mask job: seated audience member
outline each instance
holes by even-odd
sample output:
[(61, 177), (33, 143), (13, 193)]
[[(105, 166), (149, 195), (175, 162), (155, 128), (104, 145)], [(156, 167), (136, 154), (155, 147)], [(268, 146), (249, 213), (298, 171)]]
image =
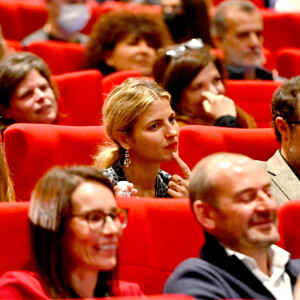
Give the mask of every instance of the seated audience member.
[(278, 79), (272, 72), (263, 68), (265, 60), (263, 52), (263, 20), (258, 8), (250, 1), (239, 0), (235, 1), (222, 1), (217, 7), (211, 23), (211, 35), (215, 46), (223, 51), (224, 55), (224, 61), (227, 72), (227, 76), (231, 79), (258, 79), (269, 80)]
[(131, 70), (136, 70), (145, 76), (152, 76), (152, 70), (156, 55), (157, 49), (172, 44), (172, 39), (166, 26), (160, 17), (145, 13), (134, 13), (127, 11), (119, 11), (107, 13), (99, 18), (93, 27), (87, 47), (86, 54), (87, 67), (100, 70), (104, 76), (116, 71)]
[[(109, 178), (115, 186), (121, 181), (127, 181), (131, 183), (130, 189), (134, 186), (135, 189), (134, 194), (143, 197), (187, 197), (188, 179), (190, 171), (186, 164), (180, 159), (177, 153), (178, 145), (179, 129), (175, 119), (175, 114), (170, 105), (170, 95), (154, 81), (145, 79), (141, 79), (129, 78), (111, 92), (105, 102), (103, 108), (103, 118), (107, 134), (111, 140), (115, 145), (106, 149), (101, 149), (95, 160), (95, 167), (102, 169), (103, 174)], [(173, 159), (177, 162), (186, 178), (184, 179), (176, 174), (172, 176), (160, 169), (161, 162), (170, 161)]]
[(163, 11), (163, 18), (169, 29), (175, 42), (180, 43), (184, 42), (192, 38), (200, 38), (207, 44), (211, 44), (210, 31), (210, 25), (209, 6), (206, 0), (161, 0), (162, 7)]
[(9, 168), (6, 161), (4, 152), (1, 146), (0, 148), (0, 177), (1, 181), (0, 188), (0, 202), (15, 202), (15, 197), (13, 183), (10, 174)]
[(112, 296), (143, 295), (137, 283), (117, 281), (117, 268), (118, 264), (117, 255), (119, 240), (127, 223), (127, 210), (117, 207), (112, 186), (108, 179), (99, 172), (91, 167), (78, 167), (55, 167), (43, 176), (39, 181), (33, 191), (30, 202), (29, 216), (31, 236), (31, 246), (34, 260), (31, 264), (35, 268), (17, 271), (8, 271), (0, 278), (0, 299), (7, 299), (42, 299), (57, 298), (61, 299), (72, 298), (92, 298)]
[(281, 204), (289, 200), (296, 199), (300, 199), (300, 116), (300, 103), (299, 99), (300, 95), (300, 76), (297, 76), (288, 80), (280, 87), (276, 91), (273, 96), (271, 107), (272, 113), (272, 120), (276, 136), (281, 144), (281, 149), (276, 152), (267, 162), (263, 162), (264, 167), (268, 173), (272, 181), (273, 193), (279, 204)]
[(43, 27), (27, 36), (22, 41), (22, 45), (26, 46), (35, 41), (51, 40), (64, 42), (79, 43), (84, 44), (88, 41), (88, 37), (80, 32), (87, 24), (90, 18), (90, 12), (85, 0), (45, 0), (46, 5), (48, 10), (48, 17), (47, 21)]
[(225, 92), (222, 75), (222, 67), (221, 63), (215, 56), (211, 54), (208, 48), (202, 43), (201, 39), (193, 39), (167, 51), (159, 54), (153, 68), (155, 80), (161, 84), (172, 96), (171, 106), (176, 113), (176, 119), (180, 126), (191, 124), (211, 125), (229, 127), (255, 128), (256, 124), (252, 116), (251, 116), (235, 105), (232, 100), (224, 96)]
[(205, 232), (206, 241), (201, 251), (200, 258), (190, 258), (179, 265), (167, 281), (164, 289), (164, 293), (177, 293), (189, 295), (198, 299), (214, 300), (219, 299), (293, 299), (292, 290), (300, 270), (300, 260), (293, 260), (289, 259), (289, 253), (274, 244), (280, 239), (277, 227), (277, 201), (272, 197), (270, 179), (259, 163), (243, 155), (227, 153), (215, 153), (204, 158), (194, 168), (190, 177), (189, 187), (191, 206), (197, 220)]
[(9, 125), (16, 123), (41, 123), (50, 124), (55, 122), (57, 117), (57, 95), (50, 76), (50, 72), (46, 63), (39, 57), (29, 52), (16, 52), (3, 58), (0, 60), (0, 112), (1, 116), (0, 121), (0, 128), (2, 131)]

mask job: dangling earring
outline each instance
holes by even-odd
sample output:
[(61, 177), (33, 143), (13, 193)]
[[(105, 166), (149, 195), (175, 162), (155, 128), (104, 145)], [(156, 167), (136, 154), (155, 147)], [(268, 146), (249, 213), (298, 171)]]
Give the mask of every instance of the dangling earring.
[(131, 163), (131, 160), (129, 150), (126, 150), (125, 153), (124, 166), (128, 168)]

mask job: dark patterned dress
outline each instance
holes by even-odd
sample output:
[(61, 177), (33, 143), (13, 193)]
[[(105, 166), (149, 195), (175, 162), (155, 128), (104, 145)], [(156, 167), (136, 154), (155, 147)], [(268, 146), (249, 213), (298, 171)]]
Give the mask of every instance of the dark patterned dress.
[[(171, 196), (167, 193), (168, 187), (168, 183), (171, 177), (171, 175), (166, 172), (162, 170), (159, 170), (158, 173), (156, 180), (156, 184), (155, 193), (156, 197), (161, 198), (170, 198)], [(123, 168), (120, 162), (119, 162), (108, 168), (107, 169), (101, 170), (102, 174), (108, 178), (112, 183), (115, 187), (119, 181), (128, 181), (125, 174), (123, 170)]]

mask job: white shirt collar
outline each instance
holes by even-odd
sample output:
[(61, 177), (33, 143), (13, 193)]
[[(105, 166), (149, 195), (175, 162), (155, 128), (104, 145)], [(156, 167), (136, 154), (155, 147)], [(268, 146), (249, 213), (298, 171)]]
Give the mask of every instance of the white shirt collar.
[(290, 258), (290, 253), (279, 247), (275, 245), (271, 245), (269, 252), (271, 265), (271, 276), (268, 276), (259, 269), (257, 263), (253, 258), (246, 255), (225, 247), (226, 253), (230, 256), (234, 255), (247, 266), (249, 270), (253, 273), (274, 296), (276, 299), (280, 299), (293, 300), (292, 289), (290, 279), (288, 275), (285, 271), (285, 267), (288, 262)]

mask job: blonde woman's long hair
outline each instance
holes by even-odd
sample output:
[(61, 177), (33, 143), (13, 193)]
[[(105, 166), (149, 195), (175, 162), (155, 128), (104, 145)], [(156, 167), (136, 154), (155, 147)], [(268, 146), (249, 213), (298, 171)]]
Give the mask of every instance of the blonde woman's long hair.
[(111, 92), (105, 102), (103, 108), (103, 120), (106, 132), (112, 143), (108, 146), (100, 146), (94, 162), (95, 167), (99, 169), (104, 169), (113, 165), (124, 158), (125, 151), (119, 144), (115, 137), (117, 132), (121, 132), (129, 134), (131, 133), (137, 117), (147, 109), (151, 104), (160, 100), (163, 98), (169, 101), (171, 100), (170, 94), (154, 81), (146, 78), (128, 78)]
[(1, 181), (0, 188), (0, 202), (15, 202), (15, 196), (13, 184), (10, 174), (9, 167), (8, 167), (2, 146), (0, 144), (0, 183)]

